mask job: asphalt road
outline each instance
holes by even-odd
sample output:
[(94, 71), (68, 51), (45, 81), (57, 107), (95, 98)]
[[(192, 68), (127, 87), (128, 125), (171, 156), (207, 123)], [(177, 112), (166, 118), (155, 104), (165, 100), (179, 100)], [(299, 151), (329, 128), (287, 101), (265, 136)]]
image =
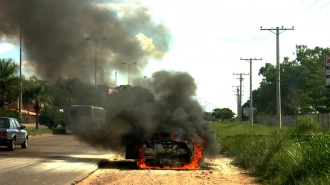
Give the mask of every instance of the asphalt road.
[(17, 145), (15, 151), (8, 151), (6, 147), (0, 147), (0, 185), (39, 185), (43, 184), (52, 185), (70, 185), (88, 176), (89, 174), (97, 169), (97, 163), (102, 160), (107, 158), (112, 154), (108, 151), (106, 151), (95, 149), (79, 141), (72, 135), (50, 135), (48, 136), (39, 136), (30, 138), (28, 148), (24, 149)]

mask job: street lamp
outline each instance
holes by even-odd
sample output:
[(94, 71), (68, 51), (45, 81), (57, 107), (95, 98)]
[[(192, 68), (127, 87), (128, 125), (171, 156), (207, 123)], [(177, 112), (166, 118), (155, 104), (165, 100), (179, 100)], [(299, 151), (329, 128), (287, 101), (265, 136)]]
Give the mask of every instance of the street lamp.
[(128, 72), (128, 85), (130, 85), (130, 65), (134, 64), (138, 64), (136, 62), (130, 63), (121, 62), (123, 63), (121, 64), (127, 64), (129, 68), (127, 69), (129, 69)]
[(105, 37), (100, 39), (84, 38), (87, 40), (89, 40), (94, 41), (95, 45), (95, 88), (97, 83), (96, 78), (97, 64), (97, 59), (96, 61), (97, 53), (97, 45), (98, 41), (102, 40), (106, 40), (108, 38)]
[(150, 79), (155, 76), (148, 77), (144, 76), (144, 78), (148, 78), (149, 82), (149, 92), (150, 90)]

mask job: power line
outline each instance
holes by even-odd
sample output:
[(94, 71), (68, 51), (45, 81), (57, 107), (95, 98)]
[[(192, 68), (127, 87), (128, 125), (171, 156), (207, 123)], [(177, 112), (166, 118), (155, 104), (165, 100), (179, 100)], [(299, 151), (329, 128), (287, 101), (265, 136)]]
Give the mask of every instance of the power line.
[(330, 2), (329, 2), (323, 6), (318, 10), (315, 12), (318, 12), (324, 8), (328, 5), (330, 4)]
[(307, 10), (308, 10), (318, 2), (320, 0), (316, 0), (311, 6), (306, 9)]

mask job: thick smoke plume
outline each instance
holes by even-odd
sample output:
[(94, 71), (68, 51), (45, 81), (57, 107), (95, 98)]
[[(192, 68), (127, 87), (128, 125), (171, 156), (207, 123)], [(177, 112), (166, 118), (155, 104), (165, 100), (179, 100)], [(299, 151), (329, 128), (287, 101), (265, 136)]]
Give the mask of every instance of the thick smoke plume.
[(156, 24), (151, 18), (146, 7), (140, 4), (130, 4), (112, 0), (0, 0), (0, 41), (11, 42), (18, 45), (21, 31), (22, 35), (23, 55), (24, 67), (36, 72), (37, 76), (48, 79), (57, 79), (59, 74), (63, 77), (77, 78), (85, 81), (94, 82), (95, 66), (97, 73), (97, 85), (108, 85), (113, 84), (114, 78), (111, 74), (112, 70), (118, 69), (122, 74), (127, 73), (127, 66), (122, 64), (135, 62), (139, 65), (131, 65), (131, 74), (137, 73), (147, 65), (147, 59), (152, 58), (160, 59), (167, 52), (169, 35), (168, 29), (164, 26), (160, 24)]
[[(105, 126), (100, 128), (94, 133), (88, 132), (77, 136), (92, 146), (101, 147), (115, 151), (120, 152), (124, 151), (127, 144), (141, 143), (150, 137), (153, 132), (161, 131), (165, 129), (174, 128), (182, 129), (197, 141), (201, 143), (205, 142), (204, 157), (215, 157), (219, 152), (219, 145), (217, 141), (215, 132), (210, 128), (208, 123), (203, 121), (202, 114), (203, 114), (201, 105), (193, 98), (196, 90), (196, 85), (193, 78), (187, 73), (183, 72), (176, 72), (160, 71), (153, 74), (154, 78), (151, 84), (151, 89), (154, 95), (147, 89), (140, 87), (133, 87), (124, 91), (111, 94), (109, 104), (110, 109), (109, 114), (109, 119)], [(160, 98), (155, 99), (155, 96)]]

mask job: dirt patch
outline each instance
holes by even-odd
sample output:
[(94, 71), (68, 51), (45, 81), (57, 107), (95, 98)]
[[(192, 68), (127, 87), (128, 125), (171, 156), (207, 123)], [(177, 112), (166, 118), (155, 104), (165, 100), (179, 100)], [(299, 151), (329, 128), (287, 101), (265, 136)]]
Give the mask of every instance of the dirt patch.
[(138, 169), (135, 161), (125, 160), (119, 156), (115, 155), (108, 160), (101, 163), (100, 162), (99, 169), (77, 184), (82, 185), (121, 185), (125, 184), (138, 185), (152, 185), (156, 184), (163, 185), (183, 184), (196, 185), (218, 184), (235, 185), (259, 185), (255, 182), (255, 178), (250, 175), (245, 171), (235, 166), (231, 165), (232, 159), (224, 156), (219, 156), (215, 159), (209, 160), (205, 160), (204, 166), (199, 170), (153, 170), (155, 169), (142, 170)]

